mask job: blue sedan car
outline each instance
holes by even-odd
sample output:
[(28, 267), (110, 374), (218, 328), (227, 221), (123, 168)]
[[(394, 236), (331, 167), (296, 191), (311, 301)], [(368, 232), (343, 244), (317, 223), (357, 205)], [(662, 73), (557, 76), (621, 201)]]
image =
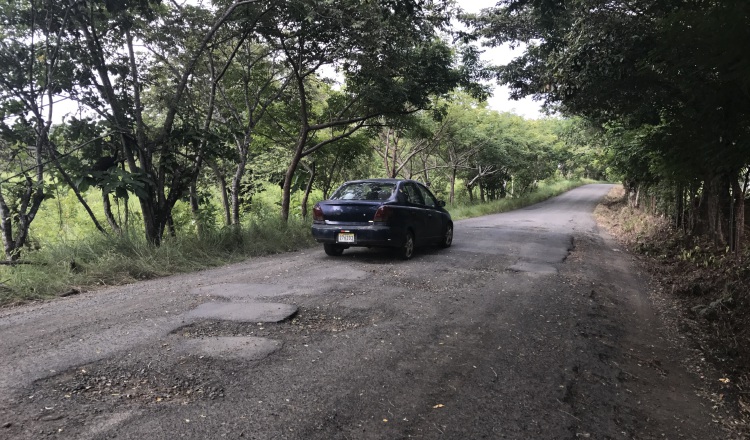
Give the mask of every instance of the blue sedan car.
[(399, 179), (369, 179), (346, 182), (334, 192), (330, 199), (316, 204), (313, 209), (313, 218), (312, 233), (317, 242), (323, 243), (326, 254), (333, 256), (340, 256), (344, 250), (352, 246), (396, 248), (403, 259), (412, 258), (416, 246), (434, 244), (444, 247), (450, 246), (453, 238), (453, 223), (449, 214), (444, 208), (445, 202), (438, 200), (421, 182)]

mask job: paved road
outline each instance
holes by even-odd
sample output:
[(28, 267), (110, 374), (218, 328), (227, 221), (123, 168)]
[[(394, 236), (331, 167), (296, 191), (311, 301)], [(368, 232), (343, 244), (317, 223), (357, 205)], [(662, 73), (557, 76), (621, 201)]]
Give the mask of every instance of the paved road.
[(694, 354), (681, 347), (680, 336), (665, 330), (653, 309), (643, 277), (627, 254), (596, 228), (590, 213), (610, 186), (591, 184), (525, 210), (456, 222), (454, 246), (446, 250), (424, 249), (406, 263), (381, 250), (348, 250), (341, 258), (326, 257), (321, 248), (258, 259), (217, 269), (98, 291), (41, 304), (0, 310), (0, 438), (140, 439), (580, 439), (727, 439), (713, 419), (709, 403), (698, 396), (699, 382), (682, 364)]

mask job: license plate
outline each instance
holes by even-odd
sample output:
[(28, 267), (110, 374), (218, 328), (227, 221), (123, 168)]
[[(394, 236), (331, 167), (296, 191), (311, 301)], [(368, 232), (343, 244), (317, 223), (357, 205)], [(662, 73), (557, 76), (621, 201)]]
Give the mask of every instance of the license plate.
[(353, 233), (343, 233), (343, 232), (338, 234), (337, 242), (342, 243), (354, 243), (355, 241), (355, 234)]

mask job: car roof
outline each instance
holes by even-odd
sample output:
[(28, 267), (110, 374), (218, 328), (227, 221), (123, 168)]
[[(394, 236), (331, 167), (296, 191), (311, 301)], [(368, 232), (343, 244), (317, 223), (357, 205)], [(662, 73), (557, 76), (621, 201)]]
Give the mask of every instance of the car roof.
[(376, 182), (377, 183), (388, 183), (411, 182), (416, 182), (416, 181), (409, 179), (387, 178), (371, 178), (373, 179), (368, 179), (354, 180), (345, 182), (345, 184), (356, 183)]

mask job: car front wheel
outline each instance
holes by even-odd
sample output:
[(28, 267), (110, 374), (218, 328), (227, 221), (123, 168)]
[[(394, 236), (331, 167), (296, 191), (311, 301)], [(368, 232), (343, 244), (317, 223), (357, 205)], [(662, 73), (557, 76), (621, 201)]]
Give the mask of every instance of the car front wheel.
[(332, 256), (340, 256), (343, 254), (344, 248), (343, 246), (329, 243), (324, 243), (324, 250), (327, 255)]
[(452, 243), (453, 237), (453, 227), (452, 225), (448, 225), (443, 235), (443, 237), (440, 243), (440, 246), (444, 248), (450, 247)]
[(403, 245), (400, 247), (399, 252), (401, 258), (405, 260), (411, 259), (414, 253), (415, 244), (414, 237), (413, 233), (407, 232)]

